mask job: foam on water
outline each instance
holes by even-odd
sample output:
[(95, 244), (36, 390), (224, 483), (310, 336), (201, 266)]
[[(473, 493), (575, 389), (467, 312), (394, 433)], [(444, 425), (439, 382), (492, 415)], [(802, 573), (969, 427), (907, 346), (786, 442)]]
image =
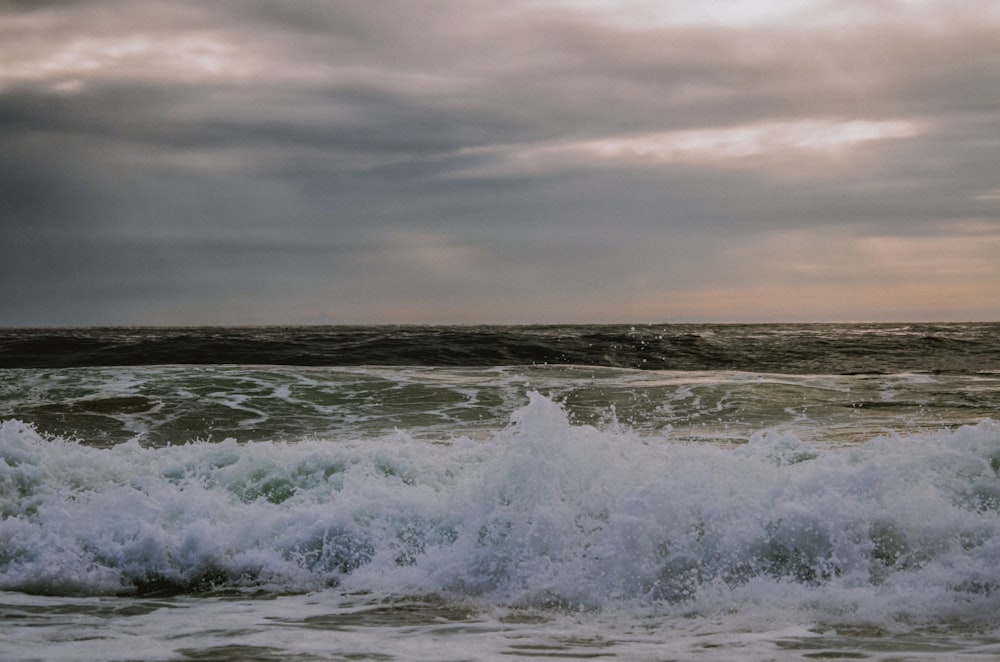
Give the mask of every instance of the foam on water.
[(793, 621), (855, 622), (890, 627), (951, 622), (991, 622), (1000, 614), (1000, 427), (994, 421), (902, 437), (887, 434), (849, 448), (806, 443), (790, 432), (764, 431), (735, 446), (681, 443), (667, 437), (572, 424), (562, 406), (532, 391), (527, 405), (487, 439), (456, 438), (434, 443), (399, 432), (383, 438), (240, 443), (230, 441), (147, 448), (137, 440), (104, 449), (40, 434), (31, 426), (12, 419), (0, 423), (0, 589), (51, 595), (157, 594), (251, 585), (279, 593), (331, 587), (377, 595), (443, 595), (480, 604), (649, 613), (797, 615)]
[(1000, 375), (935, 375), (902, 373), (889, 375), (789, 375), (736, 372), (663, 372), (577, 366), (502, 367), (486, 369), (433, 368), (307, 368), (280, 366), (146, 366), (5, 371), (0, 387), (3, 417), (30, 423), (45, 434), (79, 438), (87, 446), (111, 446), (139, 437), (143, 446), (160, 446), (196, 440), (295, 441), (311, 438), (333, 441), (381, 438), (400, 428), (413, 438), (433, 441), (456, 436), (486, 438), (509, 421), (511, 413), (523, 405), (525, 389), (537, 389), (563, 404), (572, 422), (608, 427), (619, 421), (639, 432), (690, 441), (745, 441), (754, 431), (776, 427), (791, 428), (804, 441), (823, 444), (863, 442), (884, 430), (924, 431), (956, 427), (993, 416), (1000, 405)]

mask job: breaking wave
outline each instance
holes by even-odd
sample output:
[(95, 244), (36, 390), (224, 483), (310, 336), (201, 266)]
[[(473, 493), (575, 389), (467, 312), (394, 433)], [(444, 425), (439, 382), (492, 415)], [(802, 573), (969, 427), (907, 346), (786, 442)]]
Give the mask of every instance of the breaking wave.
[(702, 614), (747, 609), (791, 609), (813, 613), (818, 619), (922, 622), (992, 619), (1000, 613), (1000, 426), (993, 421), (904, 437), (885, 435), (851, 447), (821, 447), (769, 429), (738, 445), (680, 443), (669, 438), (574, 424), (560, 405), (534, 391), (505, 427), (484, 438), (457, 438), (441, 444), (413, 438), (402, 430), (383, 438), (238, 443), (232, 440), (147, 448), (137, 440), (107, 448), (43, 435), (17, 419), (0, 423), (0, 589), (55, 595), (186, 593), (251, 586), (268, 592), (307, 591), (328, 587), (384, 594), (439, 594), (499, 604), (575, 609), (679, 610)]

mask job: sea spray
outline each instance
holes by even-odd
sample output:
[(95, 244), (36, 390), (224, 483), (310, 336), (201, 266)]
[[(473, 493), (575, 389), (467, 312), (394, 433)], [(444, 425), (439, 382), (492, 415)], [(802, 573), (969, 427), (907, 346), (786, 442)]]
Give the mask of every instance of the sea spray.
[(293, 592), (335, 586), (354, 591), (463, 595), (487, 602), (569, 608), (711, 611), (748, 608), (812, 610), (817, 619), (871, 619), (928, 622), (949, 618), (988, 619), (1000, 613), (1000, 426), (991, 421), (927, 435), (879, 437), (854, 448), (821, 448), (805, 444), (789, 432), (764, 432), (735, 447), (675, 442), (666, 438), (571, 424), (563, 407), (534, 391), (507, 427), (485, 440), (460, 439), (434, 445), (398, 434), (381, 440), (281, 443), (198, 443), (146, 449), (136, 441), (104, 449), (43, 435), (17, 420), (0, 425), (0, 588), (53, 595), (197, 591), (252, 585)]

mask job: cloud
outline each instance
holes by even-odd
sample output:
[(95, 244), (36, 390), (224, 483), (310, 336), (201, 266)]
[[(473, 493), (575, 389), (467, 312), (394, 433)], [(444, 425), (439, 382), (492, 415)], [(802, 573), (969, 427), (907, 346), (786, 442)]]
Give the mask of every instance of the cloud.
[(667, 166), (677, 164), (702, 167), (758, 169), (765, 162), (790, 161), (797, 173), (782, 172), (782, 176), (801, 174), (802, 160), (822, 158), (824, 171), (829, 164), (828, 159), (842, 157), (845, 152), (871, 141), (914, 137), (922, 132), (920, 125), (909, 121), (868, 121), (856, 120), (844, 122), (817, 119), (786, 122), (770, 122), (715, 129), (697, 129), (637, 135), (612, 136), (596, 139), (537, 142), (524, 145), (495, 145), (465, 149), (465, 155), (474, 157), (473, 165), (450, 175), (461, 177), (515, 176), (519, 173), (538, 175), (551, 170), (621, 167), (633, 168)]
[[(883, 313), (876, 300), (830, 292), (906, 290), (904, 313), (996, 316), (997, 193), (1000, 70), (995, 58), (1000, 19), (995, 3), (934, 1), (644, 2), (637, 0), (521, 0), (514, 2), (182, 2), (96, 0), (86, 3), (0, 1), (0, 276), (19, 285), (0, 296), (0, 324), (274, 321), (321, 315), (344, 321), (609, 321), (631, 317), (767, 317), (742, 301), (795, 301), (768, 314), (863, 317)], [(825, 260), (822, 247), (837, 247), (837, 261)]]

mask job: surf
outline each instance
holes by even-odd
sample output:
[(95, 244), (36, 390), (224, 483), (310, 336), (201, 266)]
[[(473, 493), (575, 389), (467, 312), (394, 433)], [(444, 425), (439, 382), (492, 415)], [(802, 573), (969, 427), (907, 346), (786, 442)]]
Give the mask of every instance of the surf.
[(137, 439), (105, 449), (45, 434), (15, 419), (0, 423), (0, 589), (55, 596), (200, 593), (233, 586), (280, 593), (328, 589), (388, 595), (445, 595), (486, 604), (556, 609), (710, 614), (749, 609), (809, 613), (819, 620), (889, 623), (982, 622), (1000, 615), (1000, 425), (993, 421), (905, 436), (886, 433), (850, 447), (811, 445), (790, 432), (763, 429), (739, 445), (689, 443), (627, 429), (574, 423), (563, 404), (530, 390), (525, 404), (486, 438), (458, 437), (431, 443), (398, 431), (380, 438), (301, 439), (294, 442), (195, 442), (146, 448)]

